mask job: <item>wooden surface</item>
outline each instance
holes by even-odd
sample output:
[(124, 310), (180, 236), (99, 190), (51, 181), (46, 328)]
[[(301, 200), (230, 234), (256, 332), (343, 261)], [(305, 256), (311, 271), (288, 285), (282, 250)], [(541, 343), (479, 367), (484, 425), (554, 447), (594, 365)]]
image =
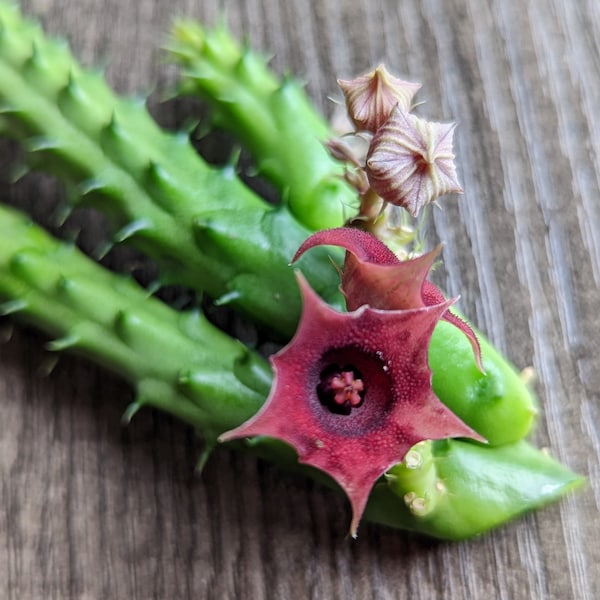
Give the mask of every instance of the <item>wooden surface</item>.
[[(436, 276), (450, 294), (462, 293), (462, 308), (520, 368), (532, 364), (538, 372), (543, 415), (533, 440), (590, 480), (585, 491), (476, 540), (459, 544), (441, 543), (365, 524), (356, 543), (345, 537), (350, 512), (343, 497), (303, 480), (294, 479), (248, 457), (221, 451), (214, 455), (199, 479), (192, 472), (201, 445), (184, 425), (148, 410), (125, 430), (118, 420), (131, 395), (126, 385), (81, 360), (64, 357), (50, 377), (40, 375), (47, 360), (39, 335), (19, 330), (0, 349), (0, 597), (8, 600), (233, 598), (366, 599), (600, 599), (599, 433), (600, 347), (600, 4), (595, 0), (318, 0), (231, 0), (225, 3), (232, 30), (249, 37), (255, 47), (273, 53), (275, 69), (289, 68), (308, 82), (308, 91), (324, 111), (332, 110), (326, 96), (336, 95), (335, 76), (348, 77), (382, 61), (399, 74), (423, 82), (424, 114), (439, 120), (456, 120), (458, 165), (465, 194), (436, 211), (431, 241), (445, 240), (444, 267)], [(165, 89), (175, 72), (160, 62), (159, 46), (172, 17), (185, 14), (213, 24), (221, 3), (207, 0), (23, 0), (23, 10), (42, 19), (49, 31), (66, 35), (85, 64), (109, 63), (108, 78), (120, 92)], [(47, 224), (62, 191), (51, 180), (32, 176), (13, 188), (3, 184), (3, 195)], [(180, 124), (195, 106), (191, 102), (153, 106), (164, 125)], [(92, 245), (96, 220), (88, 215), (82, 240)], [(12, 146), (1, 144), (3, 167)]]

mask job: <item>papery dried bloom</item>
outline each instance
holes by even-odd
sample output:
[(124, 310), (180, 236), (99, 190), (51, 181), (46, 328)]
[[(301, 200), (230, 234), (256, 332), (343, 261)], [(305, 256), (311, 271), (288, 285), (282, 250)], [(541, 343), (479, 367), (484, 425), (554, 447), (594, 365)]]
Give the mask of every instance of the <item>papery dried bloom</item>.
[(407, 82), (392, 76), (386, 69), (384, 65), (379, 65), (374, 71), (351, 80), (337, 80), (344, 95), (349, 116), (358, 130), (363, 130), (375, 133), (387, 120), (394, 106), (399, 105), (403, 110), (407, 111), (411, 110), (413, 97), (422, 85), (418, 83)]
[[(371, 234), (354, 228), (343, 227), (317, 232), (308, 238), (301, 246), (294, 257), (294, 261), (310, 248), (320, 245), (330, 245), (341, 246), (347, 250), (342, 276), (342, 290), (345, 297), (348, 311), (355, 310), (364, 305), (387, 310), (409, 309), (442, 304), (445, 300), (441, 291), (427, 279), (429, 271), (440, 251), (440, 247), (413, 259), (400, 261), (388, 247)], [(483, 371), (480, 346), (476, 336), (470, 326), (459, 317), (448, 310), (440, 317), (458, 328), (466, 335), (472, 346), (475, 360), (479, 369)]]
[(449, 193), (461, 193), (462, 189), (457, 179), (453, 150), (453, 140), (454, 124), (430, 122), (408, 113), (399, 106), (395, 106), (387, 121), (377, 132), (371, 142), (366, 161), (366, 170), (369, 181), (373, 190), (389, 203), (404, 207), (414, 217), (421, 208), (440, 196)]
[(400, 463), (409, 449), (420, 440), (453, 437), (482, 438), (440, 402), (431, 389), (431, 374), (428, 364), (428, 346), (433, 329), (452, 301), (411, 310), (378, 310), (365, 306), (347, 314), (335, 311), (314, 293), (302, 276), (298, 276), (303, 302), (303, 311), (298, 330), (291, 343), (272, 358), (275, 377), (269, 398), (258, 414), (239, 427), (220, 436), (222, 441), (251, 436), (267, 436), (283, 440), (297, 451), (299, 462), (318, 468), (332, 477), (348, 495), (353, 513), (350, 532), (354, 536), (375, 481), (394, 465)]

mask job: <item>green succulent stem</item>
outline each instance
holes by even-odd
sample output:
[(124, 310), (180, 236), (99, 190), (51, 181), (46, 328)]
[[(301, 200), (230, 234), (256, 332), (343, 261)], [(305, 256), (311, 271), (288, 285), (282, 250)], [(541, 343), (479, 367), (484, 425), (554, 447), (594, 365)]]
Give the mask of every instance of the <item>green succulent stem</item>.
[[(0, 131), (22, 142), (30, 167), (55, 174), (68, 184), (72, 204), (97, 208), (109, 216), (115, 229), (113, 243), (128, 242), (157, 261), (165, 283), (179, 283), (201, 291), (246, 313), (259, 323), (289, 339), (295, 330), (300, 310), (300, 299), (289, 260), (311, 231), (298, 222), (285, 206), (272, 207), (238, 180), (233, 165), (218, 169), (210, 166), (197, 155), (186, 134), (175, 134), (161, 130), (149, 115), (143, 103), (117, 96), (106, 84), (101, 74), (81, 69), (65, 45), (46, 38), (38, 26), (22, 18), (16, 9), (0, 3)], [(335, 305), (341, 301), (326, 252), (311, 257), (307, 276), (316, 290)]]
[(271, 369), (264, 359), (214, 326), (198, 311), (177, 312), (151, 296), (133, 280), (110, 272), (82, 254), (76, 247), (55, 240), (21, 214), (0, 205), (0, 306), (0, 314), (10, 314), (41, 329), (54, 339), (47, 345), (50, 350), (69, 350), (84, 356), (120, 375), (132, 384), (136, 392), (135, 406), (150, 405), (167, 411), (191, 424), (209, 441), (214, 442), (219, 434), (248, 418), (262, 405), (270, 387)]
[(434, 460), (433, 443), (430, 439), (414, 445), (406, 455), (402, 463), (395, 466), (386, 473), (386, 479), (394, 493), (403, 498), (406, 505), (412, 514), (418, 517), (424, 517), (436, 510), (439, 501), (446, 497), (445, 484), (438, 478)]
[(392, 468), (392, 477), (374, 487), (364, 516), (371, 521), (444, 539), (461, 540), (498, 526), (530, 510), (532, 506), (540, 508), (583, 485), (585, 480), (524, 440), (495, 447), (487, 447), (464, 441), (451, 439), (425, 443), (431, 447), (426, 452), (418, 474), (402, 465)]
[(300, 84), (289, 76), (278, 79), (268, 67), (265, 59), (248, 48), (240, 46), (223, 24), (209, 31), (194, 21), (180, 20), (175, 23), (167, 48), (170, 58), (181, 66), (183, 75), (179, 93), (198, 96), (209, 102), (213, 110), (213, 120), (216, 125), (235, 134), (255, 159), (258, 172), (267, 178), (277, 187), (283, 200), (296, 218), (310, 229), (318, 229), (340, 226), (350, 217), (356, 214), (358, 207), (358, 195), (343, 179), (344, 171), (342, 165), (331, 157), (324, 144), (332, 135), (329, 126), (312, 105)]

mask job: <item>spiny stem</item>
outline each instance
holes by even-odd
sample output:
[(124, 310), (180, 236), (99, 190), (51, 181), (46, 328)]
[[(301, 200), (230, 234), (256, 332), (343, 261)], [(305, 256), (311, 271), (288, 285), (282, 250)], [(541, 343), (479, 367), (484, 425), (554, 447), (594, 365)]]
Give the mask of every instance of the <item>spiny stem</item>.
[[(296, 221), (285, 207), (272, 207), (241, 183), (231, 168), (214, 169), (199, 157), (186, 136), (161, 131), (141, 103), (115, 96), (99, 74), (83, 70), (64, 46), (46, 38), (39, 28), (22, 19), (16, 10), (0, 4), (0, 108), (4, 132), (21, 141), (33, 167), (56, 174), (68, 183), (73, 202), (98, 208), (110, 217), (116, 230), (114, 242), (127, 241), (157, 261), (165, 281), (186, 285), (227, 302), (287, 338), (293, 334), (300, 312), (299, 296), (288, 261), (310, 231)], [(339, 305), (340, 297), (331, 275), (329, 258), (325, 252), (310, 258), (309, 278), (315, 289), (327, 299)]]
[(261, 406), (270, 386), (271, 370), (262, 358), (212, 325), (199, 311), (180, 313), (151, 297), (132, 280), (107, 271), (72, 246), (57, 242), (19, 213), (0, 205), (0, 298), (6, 301), (0, 305), (0, 313), (10, 314), (35, 325), (55, 338), (47, 345), (51, 351), (68, 350), (88, 357), (124, 377), (136, 389), (138, 406), (150, 405), (167, 411), (191, 424), (209, 440), (214, 440), (222, 432), (241, 423)]
[(209, 102), (213, 108), (215, 124), (234, 133), (250, 151), (257, 164), (258, 171), (274, 183), (295, 217), (311, 229), (340, 226), (356, 212), (358, 204), (356, 193), (343, 179), (343, 166), (331, 157), (324, 144), (331, 136), (330, 128), (323, 118), (316, 112), (299, 83), (290, 77), (278, 78), (267, 68), (267, 61), (247, 47), (240, 47), (223, 24), (209, 31), (192, 21), (179, 20), (175, 24), (167, 47), (170, 59), (182, 66), (181, 94), (197, 95)]

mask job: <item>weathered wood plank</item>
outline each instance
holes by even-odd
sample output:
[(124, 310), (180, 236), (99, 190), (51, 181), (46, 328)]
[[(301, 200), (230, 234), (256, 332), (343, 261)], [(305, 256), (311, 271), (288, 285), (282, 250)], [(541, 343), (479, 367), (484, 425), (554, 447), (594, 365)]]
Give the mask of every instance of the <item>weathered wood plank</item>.
[[(83, 361), (64, 357), (50, 378), (37, 373), (46, 359), (39, 336), (18, 330), (0, 350), (0, 596), (7, 599), (98, 598), (407, 598), (592, 599), (600, 597), (599, 436), (600, 234), (600, 5), (593, 0), (488, 0), (319, 1), (237, 0), (227, 3), (228, 19), (233, 30), (273, 56), (276, 69), (289, 69), (306, 80), (310, 94), (323, 110), (331, 111), (336, 76), (346, 77), (382, 61), (406, 76), (424, 83), (421, 113), (434, 118), (458, 121), (457, 151), (464, 196), (436, 211), (430, 240), (445, 240), (444, 265), (435, 275), (451, 294), (461, 293), (463, 310), (520, 366), (535, 365), (544, 414), (534, 440), (591, 481), (586, 491), (477, 540), (459, 544), (438, 543), (369, 525), (362, 526), (358, 542), (345, 539), (349, 508), (339, 494), (285, 475), (246, 456), (219, 452), (211, 459), (200, 479), (192, 475), (200, 445), (186, 427), (158, 414), (144, 412), (124, 431), (118, 422), (131, 394), (124, 385)], [(164, 90), (174, 72), (161, 63), (158, 47), (173, 15), (186, 14), (212, 24), (222, 3), (148, 0), (94, 2), (90, 0), (31, 0), (22, 2), (24, 11), (42, 18), (49, 31), (66, 35), (86, 64), (109, 61), (108, 78), (122, 92), (146, 90), (153, 81)], [(34, 176), (4, 191), (9, 201), (27, 209), (48, 225), (50, 209), (59, 201), (60, 188), (45, 178)], [(189, 105), (152, 104), (158, 119), (169, 126), (182, 122)], [(96, 219), (84, 216), (83, 244), (91, 247), (100, 234)], [(12, 147), (1, 145), (3, 166)]]

